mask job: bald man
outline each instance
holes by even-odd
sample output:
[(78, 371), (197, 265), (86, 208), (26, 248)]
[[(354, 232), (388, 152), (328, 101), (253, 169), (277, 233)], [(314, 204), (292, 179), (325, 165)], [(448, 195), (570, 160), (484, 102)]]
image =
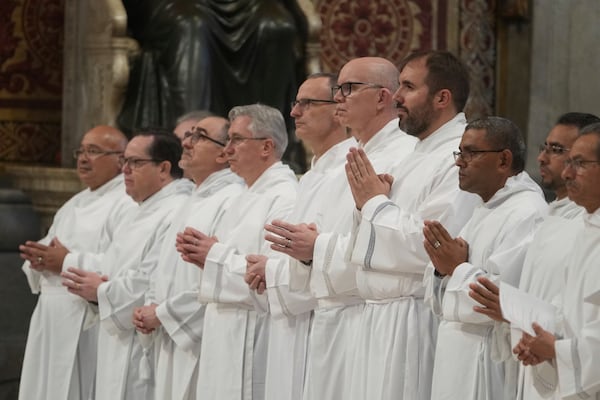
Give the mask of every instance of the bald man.
[(47, 235), (37, 242), (29, 241), (20, 246), (21, 256), (25, 261), (22, 268), (26, 275), (32, 292), (39, 295), (38, 303), (32, 316), (21, 377), (19, 399), (89, 399), (92, 393), (96, 361), (96, 326), (88, 326), (86, 319), (89, 305), (86, 301), (70, 293), (61, 284), (60, 272), (68, 266), (78, 265), (77, 260), (85, 254), (102, 253), (110, 238), (115, 226), (127, 210), (135, 205), (125, 193), (120, 159), (127, 144), (127, 139), (119, 130), (106, 126), (97, 126), (85, 134), (79, 148), (72, 153), (77, 160), (77, 174), (87, 188), (73, 197), (58, 210)]
[[(308, 400), (320, 398), (335, 400), (347, 399), (352, 395), (349, 391), (352, 369), (356, 367), (352, 361), (355, 350), (354, 343), (365, 301), (358, 295), (356, 283), (356, 268), (345, 261), (355, 209), (347, 182), (342, 175), (336, 181), (346, 183), (342, 188), (329, 184), (322, 195), (327, 197), (326, 203), (337, 205), (333, 222), (324, 223), (334, 213), (320, 211), (317, 218), (305, 220), (295, 224), (277, 220), (266, 226), (266, 230), (273, 234), (265, 238), (273, 243), (272, 249), (286, 254), (302, 263), (292, 270), (289, 286), (293, 288), (307, 288), (318, 303), (313, 316), (308, 342), (306, 375), (303, 399)], [(398, 69), (388, 60), (376, 57), (365, 57), (351, 60), (342, 67), (332, 91), (336, 114), (341, 125), (351, 131), (361, 149), (372, 159), (378, 173), (383, 173), (412, 152), (418, 139), (408, 135), (399, 128), (399, 122), (393, 96), (398, 87)]]

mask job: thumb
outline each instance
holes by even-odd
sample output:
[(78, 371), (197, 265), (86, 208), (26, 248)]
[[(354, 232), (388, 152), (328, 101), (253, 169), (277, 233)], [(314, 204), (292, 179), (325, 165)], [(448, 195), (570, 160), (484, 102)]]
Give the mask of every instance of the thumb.
[(315, 231), (317, 230), (317, 226), (314, 222), (309, 224), (308, 223), (308, 228), (311, 230)]
[(106, 275), (102, 275), (100, 278), (105, 282), (109, 280), (109, 277)]
[(258, 261), (258, 255), (252, 254), (250, 254), (246, 256), (246, 261), (249, 263), (254, 263)]
[(537, 322), (533, 322), (532, 327), (537, 336), (538, 336), (544, 332), (544, 330)]
[(383, 174), (383, 177), (384, 181), (390, 185), (392, 185), (394, 180), (394, 177), (392, 175), (388, 174)]

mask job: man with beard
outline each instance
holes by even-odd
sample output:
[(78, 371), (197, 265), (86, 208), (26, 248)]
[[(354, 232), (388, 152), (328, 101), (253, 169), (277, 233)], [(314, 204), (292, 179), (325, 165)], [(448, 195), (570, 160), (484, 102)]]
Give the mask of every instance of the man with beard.
[[(348, 188), (344, 187), (343, 193), (339, 188), (328, 193), (329, 202), (340, 206), (338, 211), (339, 226), (332, 225), (322, 232), (307, 224), (293, 224), (278, 220), (265, 227), (271, 234), (265, 238), (273, 243), (272, 248), (305, 263), (305, 272), (292, 275), (291, 287), (299, 288), (307, 287), (319, 303), (314, 313), (309, 339), (304, 399), (308, 400), (320, 398), (335, 399), (347, 399), (350, 395), (352, 369), (356, 365), (351, 361), (355, 351), (354, 342), (364, 303), (357, 293), (355, 267), (346, 263), (345, 258), (354, 209)], [(399, 130), (395, 106), (392, 96), (397, 87), (398, 70), (389, 60), (373, 57), (353, 59), (343, 66), (333, 89), (333, 98), (336, 102), (336, 113), (342, 126), (349, 128), (363, 151), (371, 157), (378, 172), (385, 173), (412, 152), (416, 139)]]
[[(585, 210), (568, 198), (566, 184), (561, 175), (570, 150), (578, 137), (581, 129), (594, 122), (600, 122), (599, 118), (590, 114), (572, 112), (560, 116), (544, 142), (540, 147), (540, 152), (537, 159), (539, 163), (542, 186), (555, 194), (556, 200), (548, 204), (548, 215), (537, 231), (528, 249), (521, 274), (519, 288), (547, 302), (551, 302), (564, 288), (565, 269), (569, 255), (567, 251), (556, 253), (553, 249), (571, 249), (575, 244), (576, 232), (581, 225), (580, 216)], [(512, 356), (511, 348), (520, 340), (520, 329), (510, 340), (509, 325), (504, 320), (500, 306), (498, 286), (485, 277), (480, 277), (477, 284), (471, 284), (471, 297), (482, 305), (474, 309), (499, 322), (496, 326), (498, 352), (495, 356), (496, 361), (504, 361)], [(542, 399), (535, 389), (533, 376), (538, 370), (520, 366), (517, 383), (517, 399)]]
[(455, 234), (468, 219), (477, 200), (473, 195), (461, 194), (458, 185), (458, 172), (451, 154), (459, 145), (466, 123), (462, 110), (469, 94), (469, 78), (465, 66), (449, 52), (432, 51), (410, 55), (402, 64), (398, 80), (400, 86), (394, 95), (400, 119), (400, 127), (419, 139), (414, 151), (391, 169), (390, 176), (379, 176), (362, 148), (349, 153), (346, 171), (357, 209), (349, 254), (350, 261), (355, 264), (357, 285), (360, 295), (367, 302), (356, 334), (357, 340), (355, 351), (356, 359), (352, 383), (352, 398), (404, 399), (429, 400), (437, 326), (437, 321), (424, 302), (423, 277), (429, 258), (423, 247), (423, 225), (425, 220), (439, 220)]
[(125, 192), (119, 158), (128, 142), (126, 138), (119, 130), (106, 126), (97, 126), (83, 136), (80, 147), (73, 152), (77, 162), (77, 172), (81, 181), (88, 187), (73, 197), (59, 209), (47, 235), (38, 242), (29, 241), (20, 246), (21, 256), (26, 260), (22, 267), (33, 293), (40, 293), (39, 298), (31, 320), (20, 385), (19, 398), (24, 400), (33, 399), (92, 399), (96, 364), (97, 324), (85, 324), (90, 311), (88, 302), (70, 293), (61, 284), (60, 272), (68, 266), (77, 265), (80, 255), (84, 253), (102, 253), (108, 244), (101, 241), (103, 231), (110, 239), (114, 228), (134, 204)]
[(545, 380), (534, 379), (537, 389), (544, 399), (553, 394), (558, 398), (567, 399), (600, 399), (600, 381), (598, 372), (600, 355), (600, 346), (598, 342), (600, 335), (600, 300), (598, 260), (600, 256), (600, 170), (600, 123), (596, 123), (583, 128), (580, 135), (571, 148), (562, 175), (565, 180), (569, 198), (584, 208), (583, 223), (576, 235), (574, 247), (570, 248), (562, 246), (552, 249), (553, 254), (569, 253), (565, 285), (557, 297), (557, 322), (556, 332), (549, 332), (534, 322), (535, 337), (524, 334), (521, 341), (514, 351), (525, 365), (534, 365), (537, 372), (534, 377), (544, 376)]

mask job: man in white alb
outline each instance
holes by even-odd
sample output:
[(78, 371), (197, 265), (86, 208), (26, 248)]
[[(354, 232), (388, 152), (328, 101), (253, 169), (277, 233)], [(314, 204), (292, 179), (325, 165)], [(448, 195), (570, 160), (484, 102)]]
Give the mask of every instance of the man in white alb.
[[(350, 394), (352, 368), (356, 365), (351, 360), (355, 351), (354, 342), (364, 302), (358, 295), (356, 288), (355, 267), (347, 264), (344, 260), (352, 224), (353, 203), (345, 177), (340, 176), (337, 184), (343, 183), (342, 187), (336, 186), (326, 190), (327, 202), (336, 206), (337, 221), (331, 226), (324, 225), (322, 232), (306, 224), (317, 221), (306, 220), (304, 224), (293, 224), (283, 221), (274, 221), (265, 228), (273, 234), (266, 239), (273, 242), (272, 248), (310, 265), (293, 264), (290, 285), (293, 289), (307, 287), (319, 303), (315, 310), (309, 337), (304, 399), (309, 400), (322, 398), (346, 400)], [(395, 106), (392, 96), (397, 87), (398, 70), (391, 62), (382, 58), (366, 57), (352, 60), (343, 66), (333, 89), (337, 115), (342, 126), (347, 128), (358, 142), (358, 146), (372, 158), (376, 170), (384, 173), (413, 151), (416, 140), (399, 129)], [(292, 246), (286, 246), (287, 240), (291, 240)]]
[[(313, 153), (311, 169), (301, 177), (296, 205), (289, 219), (295, 223), (313, 224), (316, 230), (338, 231), (343, 234), (348, 230), (349, 222), (344, 209), (351, 207), (349, 193), (343, 167), (348, 149), (357, 144), (354, 138), (350, 138), (335, 116), (335, 102), (332, 98), (332, 86), (337, 83), (337, 74), (318, 73), (308, 77), (300, 87), (290, 113), (296, 123), (296, 135)], [(290, 257), (268, 259), (264, 256), (254, 255), (249, 260), (246, 281), (254, 289), (265, 280), (272, 319), (269, 335), (265, 400), (276, 400), (281, 399), (302, 400), (309, 330), (312, 311), (318, 303), (309, 290), (290, 290), (290, 274), (310, 267)], [(330, 198), (334, 192), (338, 196), (335, 202)], [(286, 246), (292, 248), (296, 245), (289, 241)]]
[(138, 332), (149, 334), (156, 350), (157, 363), (155, 376), (156, 386), (155, 399), (185, 400), (200, 399), (204, 396), (197, 391), (199, 358), (204, 318), (204, 305), (198, 302), (198, 295), (201, 270), (181, 258), (175, 246), (177, 235), (189, 226), (212, 235), (217, 225), (234, 198), (240, 194), (243, 188), (243, 181), (229, 169), (224, 153), (229, 121), (220, 117), (210, 116), (202, 119), (186, 132), (182, 142), (183, 153), (179, 164), (186, 176), (193, 180), (196, 186), (188, 200), (182, 204), (163, 242), (157, 267), (151, 277), (149, 290), (146, 294), (146, 305), (135, 310), (134, 319)]
[[(535, 337), (524, 334), (521, 341), (514, 351), (525, 365), (533, 365), (538, 374), (533, 374), (536, 388), (544, 399), (556, 393), (556, 397), (564, 399), (600, 399), (600, 380), (598, 360), (600, 360), (600, 346), (598, 342), (600, 334), (600, 272), (598, 261), (600, 254), (600, 173), (600, 123), (595, 123), (583, 128), (580, 135), (571, 148), (562, 175), (566, 183), (569, 198), (586, 210), (583, 216), (583, 225), (577, 233), (574, 247), (570, 248), (561, 247), (553, 249), (556, 254), (569, 253), (565, 286), (554, 302), (558, 307), (557, 314), (557, 332), (550, 332), (534, 322)], [(534, 377), (544, 377), (545, 381), (541, 382)]]
[(144, 130), (133, 137), (124, 152), (123, 163), (126, 191), (139, 206), (125, 216), (114, 235), (113, 240), (93, 272), (75, 268), (69, 268), (61, 274), (64, 278), (63, 284), (68, 287), (70, 292), (77, 294), (87, 300), (98, 303), (98, 316), (100, 321), (95, 399), (100, 400), (123, 400), (153, 399), (152, 364), (142, 363), (143, 350), (131, 318), (134, 308), (144, 304), (144, 297), (148, 287), (149, 278), (157, 263), (159, 251), (177, 208), (189, 195), (191, 189), (189, 180), (181, 180), (182, 170), (177, 166), (182, 153), (180, 140), (171, 132)]
[(378, 176), (370, 165), (368, 158), (361, 150), (354, 151), (348, 156), (347, 175), (356, 202), (355, 225), (349, 250), (351, 262), (358, 265), (356, 276), (359, 293), (366, 303), (357, 337), (355, 368), (352, 381), (353, 399), (377, 398), (382, 399), (407, 399), (430, 400), (431, 378), (437, 327), (437, 320), (423, 301), (424, 291), (422, 280), (429, 259), (422, 245), (423, 239), (422, 229), (424, 221), (431, 219), (439, 220), (455, 234), (466, 221), (476, 202), (475, 196), (461, 194), (458, 187), (458, 172), (451, 153), (458, 147), (466, 122), (462, 111), (469, 93), (469, 78), (465, 66), (449, 52), (433, 52), (411, 54), (401, 65), (399, 77), (399, 88), (394, 95), (401, 128), (419, 139), (414, 151), (389, 172), (390, 176)]
[(78, 253), (101, 253), (105, 246), (100, 244), (101, 233), (105, 228), (108, 235), (129, 208), (135, 206), (125, 191), (119, 158), (127, 144), (127, 138), (119, 131), (109, 126), (97, 126), (84, 135), (79, 149), (74, 152), (77, 163), (77, 174), (87, 188), (73, 197), (59, 209), (47, 235), (38, 242), (28, 242), (20, 246), (21, 256), (26, 260), (23, 267), (32, 291), (41, 294), (31, 320), (21, 379), (19, 398), (24, 400), (35, 399), (92, 399), (96, 365), (97, 324), (86, 324), (86, 318), (89, 314), (88, 302), (69, 293), (61, 284), (60, 272), (68, 266), (77, 265)]
[[(548, 214), (537, 231), (527, 251), (518, 288), (550, 303), (564, 288), (564, 276), (569, 252), (558, 253), (552, 250), (559, 248), (571, 249), (575, 243), (575, 233), (581, 226), (581, 215), (585, 210), (568, 198), (565, 182), (561, 175), (570, 149), (579, 135), (580, 129), (593, 122), (600, 122), (599, 118), (590, 114), (572, 112), (560, 116), (544, 142), (540, 147), (540, 152), (537, 158), (539, 164), (542, 186), (555, 194), (556, 199), (548, 205)], [(479, 284), (471, 283), (471, 297), (481, 304), (474, 309), (497, 321), (495, 334), (498, 333), (497, 354), (492, 351), (492, 358), (499, 361), (512, 357), (512, 348), (519, 341), (521, 331), (514, 331), (512, 341), (509, 326), (504, 320), (499, 300), (499, 288), (483, 275), (477, 279)], [(526, 367), (520, 367), (517, 384), (517, 399), (542, 399), (534, 387), (531, 374), (536, 371)]]
[(516, 362), (511, 359), (498, 363), (491, 358), (494, 341), (494, 320), (473, 310), (477, 303), (469, 296), (470, 284), (476, 282), (479, 276), (485, 276), (497, 284), (501, 281), (514, 285), (518, 283), (526, 251), (536, 229), (545, 215), (547, 206), (540, 188), (524, 170), (526, 149), (521, 133), (514, 123), (501, 117), (487, 117), (468, 123), (458, 150), (454, 153), (459, 171), (459, 185), (462, 190), (478, 195), (483, 201), (457, 237), (452, 236), (439, 221), (426, 221), (424, 229), (424, 246), (431, 261), (425, 276), (427, 302), (441, 319), (437, 338), (431, 399), (477, 400), (482, 399), (515, 399)]
[(296, 199), (297, 180), (292, 170), (280, 161), (287, 145), (287, 135), (283, 117), (279, 111), (269, 106), (254, 104), (245, 106), (234, 107), (229, 113), (230, 125), (225, 153), (231, 169), (245, 181), (246, 188), (224, 214), (212, 237), (189, 226), (179, 238), (178, 249), (184, 256), (184, 260), (193, 262), (203, 269), (200, 285), (200, 301), (206, 303), (198, 381), (198, 392), (206, 398), (224, 400), (264, 399), (265, 374), (269, 325), (268, 308), (265, 295), (260, 295), (250, 289), (244, 280), (247, 263), (246, 256), (252, 254), (273, 255), (264, 239), (264, 224), (276, 218), (286, 218), (292, 210)]

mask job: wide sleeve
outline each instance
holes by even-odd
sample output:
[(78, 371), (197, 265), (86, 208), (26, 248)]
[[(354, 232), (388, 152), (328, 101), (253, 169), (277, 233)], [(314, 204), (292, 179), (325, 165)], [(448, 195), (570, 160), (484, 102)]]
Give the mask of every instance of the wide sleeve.
[(454, 321), (458, 321), (476, 324), (491, 324), (490, 318), (482, 314), (474, 312), (473, 307), (479, 304), (469, 296), (469, 284), (477, 282), (478, 277), (485, 276), (497, 285), (502, 281), (517, 287), (520, 277), (520, 273), (527, 249), (533, 237), (536, 225), (540, 220), (539, 215), (533, 215), (528, 218), (523, 218), (511, 225), (510, 230), (496, 237), (495, 241), (490, 246), (480, 260), (462, 263), (457, 266), (447, 283), (443, 296), (442, 303), (444, 319)]
[(375, 196), (365, 203), (360, 214), (360, 221), (354, 233), (355, 237), (351, 259), (353, 263), (357, 264), (368, 270), (390, 273), (424, 273), (424, 267), (430, 259), (423, 247), (423, 236), (422, 231), (425, 220), (439, 220), (451, 233), (456, 234), (462, 225), (461, 210), (470, 210), (469, 202), (474, 203), (474, 199), (465, 196), (462, 200), (462, 207), (457, 207), (457, 197), (459, 193), (455, 168), (449, 168), (432, 177), (433, 186), (424, 188), (429, 192), (419, 194), (419, 203), (414, 211), (397, 205), (386, 196), (382, 195)]
[(168, 230), (168, 223), (154, 230), (153, 236), (146, 243), (138, 267), (128, 269), (119, 275), (100, 285), (97, 292), (101, 325), (111, 334), (117, 334), (122, 331), (133, 329), (132, 317), (134, 308), (143, 306), (151, 275), (158, 264), (162, 242)]
[(600, 307), (585, 304), (584, 307), (594, 307), (595, 318), (585, 323), (582, 330), (578, 332), (576, 337), (559, 340), (555, 341), (556, 362), (558, 373), (560, 393), (563, 399), (569, 399), (594, 398), (600, 391), (600, 375), (598, 371), (600, 370)]
[(313, 310), (317, 305), (317, 301), (313, 297), (308, 290), (298, 291), (291, 291), (289, 284), (291, 277), (290, 268), (296, 263), (303, 265), (296, 260), (291, 258), (282, 258), (280, 259), (268, 259), (266, 266), (266, 281), (268, 292), (268, 296), (270, 311), (274, 318), (293, 317)]

